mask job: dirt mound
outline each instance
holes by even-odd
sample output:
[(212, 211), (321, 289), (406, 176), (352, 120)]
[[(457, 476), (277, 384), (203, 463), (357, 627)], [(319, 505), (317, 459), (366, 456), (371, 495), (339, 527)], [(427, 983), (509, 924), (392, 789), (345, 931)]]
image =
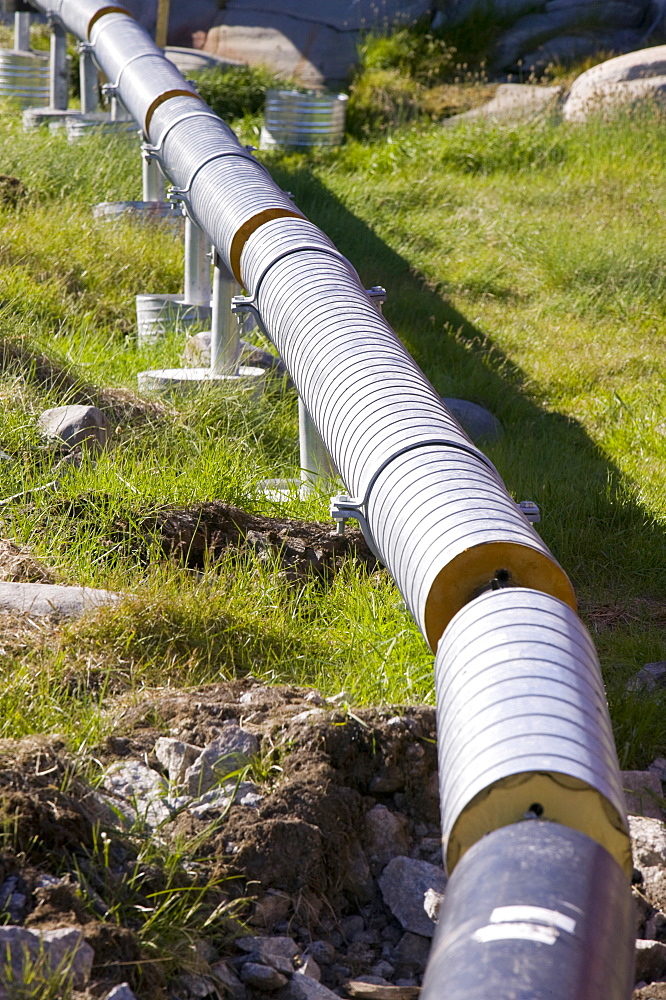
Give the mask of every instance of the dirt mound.
[(54, 574), (34, 558), (26, 548), (18, 546), (10, 540), (0, 538), (0, 581), (7, 582), (19, 582), (23, 583), (32, 582), (49, 584), (56, 582)]

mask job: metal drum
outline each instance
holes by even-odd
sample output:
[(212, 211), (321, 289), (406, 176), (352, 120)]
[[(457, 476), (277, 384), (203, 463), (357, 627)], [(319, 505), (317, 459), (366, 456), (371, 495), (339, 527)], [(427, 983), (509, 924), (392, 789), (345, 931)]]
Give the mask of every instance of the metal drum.
[(307, 147), (323, 145), (338, 145), (343, 141), (346, 110), (348, 98), (345, 94), (328, 94), (316, 92), (303, 93), (287, 90), (268, 90), (266, 96), (264, 118), (265, 122), (260, 134), (260, 148), (266, 149), (278, 146)]
[(47, 55), (31, 52), (1, 49), (0, 54), (0, 99), (10, 100), (16, 105), (23, 108), (49, 105), (49, 60)]

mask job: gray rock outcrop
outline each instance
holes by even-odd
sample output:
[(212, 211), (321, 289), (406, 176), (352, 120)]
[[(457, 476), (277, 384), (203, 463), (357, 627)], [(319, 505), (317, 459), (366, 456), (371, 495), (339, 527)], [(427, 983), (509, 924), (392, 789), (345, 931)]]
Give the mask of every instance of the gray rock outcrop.
[(68, 982), (76, 988), (83, 988), (89, 980), (94, 958), (94, 951), (84, 940), (79, 928), (63, 928), (41, 931), (18, 926), (1, 926), (0, 931), (0, 953), (3, 957), (3, 964), (0, 973), (0, 983), (22, 984), (28, 968), (33, 975), (38, 969), (40, 979), (47, 981), (62, 977), (63, 985)]
[(109, 421), (103, 411), (96, 407), (77, 404), (70, 404), (45, 410), (40, 416), (38, 422), (40, 430), (47, 438), (58, 440), (72, 449), (83, 445), (96, 450), (102, 450), (107, 444), (111, 429)]
[(666, 90), (666, 44), (631, 52), (606, 61), (584, 72), (573, 83), (563, 109), (563, 119), (573, 122), (584, 122), (590, 115), (651, 97), (662, 98)]

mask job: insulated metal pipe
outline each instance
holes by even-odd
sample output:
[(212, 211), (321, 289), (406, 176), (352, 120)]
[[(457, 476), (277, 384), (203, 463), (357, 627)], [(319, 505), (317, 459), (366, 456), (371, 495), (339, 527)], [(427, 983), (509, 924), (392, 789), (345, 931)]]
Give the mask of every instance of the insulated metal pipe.
[(476, 843), (462, 859), (448, 882), (421, 994), (423, 1000), (625, 1000), (631, 996), (633, 986), (635, 923), (635, 906), (623, 868), (597, 842), (566, 826), (534, 819), (493, 831)]
[[(568, 856), (597, 871), (608, 857), (608, 910), (626, 911), (629, 859), (626, 820), (598, 664), (588, 638), (574, 614), (575, 600), (568, 578), (509, 495), (497, 471), (457, 423), (369, 299), (352, 266), (300, 212), (166, 60), (143, 30), (117, 9), (91, 0), (45, 0), (42, 9), (56, 9), (69, 29), (93, 43), (96, 59), (153, 147), (195, 221), (207, 232), (221, 260), (249, 293), (265, 330), (282, 355), (303, 401), (350, 492), (344, 510), (356, 512), (434, 650), (443, 635), (437, 659), (440, 773), (448, 769), (442, 796), (444, 845), (454, 884), (463, 885), (462, 874), (522, 818), (540, 816), (549, 822), (524, 824), (533, 830), (559, 827), (561, 844), (583, 844)], [(503, 938), (515, 955), (514, 969), (526, 970), (519, 988), (510, 968), (497, 986), (492, 1000), (541, 1000), (543, 976), (531, 963), (523, 964), (515, 926)], [(624, 919), (608, 927), (604, 947), (617, 1000), (628, 997), (629, 923)], [(597, 1000), (595, 980), (587, 994), (564, 966), (574, 952), (557, 948), (549, 980), (562, 981), (562, 1000)], [(427, 981), (429, 995), (455, 1000), (436, 952)], [(591, 935), (595, 909), (587, 895), (566, 892)], [(548, 909), (536, 881), (523, 898), (506, 903)], [(492, 939), (485, 926), (530, 924), (530, 920), (494, 920), (473, 929)], [(216, 348), (215, 365), (228, 365), (233, 350)], [(452, 927), (465, 902), (463, 891), (453, 899)], [(555, 860), (549, 870), (553, 885), (564, 873)]]
[(30, 38), (31, 16), (30, 12), (17, 11), (14, 15), (14, 50), (19, 51), (30, 51)]
[(65, 27), (55, 18), (51, 23), (50, 50), (49, 103), (49, 107), (54, 110), (66, 110), (68, 105), (68, 90), (67, 44)]
[(450, 623), (439, 644), (435, 668), (443, 854), (450, 872), (469, 848), (495, 828), (517, 822), (530, 814), (577, 829), (602, 845), (630, 877), (632, 870), (631, 851), (625, 805), (600, 668), (593, 644), (581, 621), (569, 606), (546, 593), (511, 587), (483, 594), (466, 605)]

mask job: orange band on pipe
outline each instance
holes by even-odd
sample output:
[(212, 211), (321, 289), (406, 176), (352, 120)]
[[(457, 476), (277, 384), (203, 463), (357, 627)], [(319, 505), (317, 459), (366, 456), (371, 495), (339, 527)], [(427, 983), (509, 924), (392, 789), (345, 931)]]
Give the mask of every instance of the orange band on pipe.
[(89, 41), (92, 28), (97, 21), (102, 17), (112, 13), (120, 13), (134, 19), (134, 15), (125, 7), (117, 5), (110, 5), (97, 11), (92, 17), (87, 28), (87, 38)]
[(431, 587), (426, 600), (424, 619), (427, 640), (432, 650), (436, 651), (438, 643), (447, 625), (458, 611), (471, 600), (502, 570), (508, 571), (508, 584), (541, 591), (557, 598), (577, 611), (577, 604), (573, 588), (565, 572), (553, 558), (538, 550), (522, 544), (498, 541), (478, 545), (460, 552), (440, 570)]
[(182, 89), (175, 89), (164, 92), (152, 102), (147, 111), (145, 116), (144, 129), (145, 135), (148, 137), (150, 122), (155, 111), (164, 103), (172, 98), (183, 96), (198, 99), (204, 103), (203, 98), (192, 90)]
[(241, 254), (248, 239), (263, 224), (278, 218), (304, 218), (300, 212), (281, 208), (270, 208), (253, 216), (238, 229), (233, 238), (230, 250), (230, 263), (231, 269), (239, 284), (244, 285), (240, 267)]

